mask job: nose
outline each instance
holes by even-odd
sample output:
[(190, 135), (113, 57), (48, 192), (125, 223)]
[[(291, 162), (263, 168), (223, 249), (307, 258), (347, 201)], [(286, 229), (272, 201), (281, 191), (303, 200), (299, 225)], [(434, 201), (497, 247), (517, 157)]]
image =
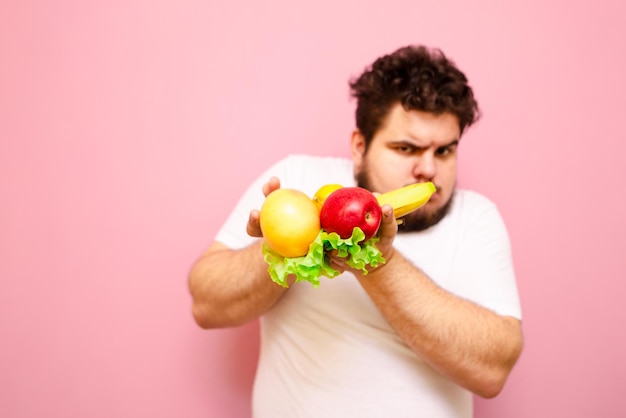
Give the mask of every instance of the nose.
[(432, 153), (428, 152), (424, 152), (417, 156), (414, 166), (413, 175), (418, 182), (432, 181), (436, 173), (435, 157)]

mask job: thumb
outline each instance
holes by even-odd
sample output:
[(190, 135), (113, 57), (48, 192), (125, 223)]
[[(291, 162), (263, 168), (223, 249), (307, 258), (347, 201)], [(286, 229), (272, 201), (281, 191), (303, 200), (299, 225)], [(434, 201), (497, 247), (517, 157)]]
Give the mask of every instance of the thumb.
[(392, 205), (386, 204), (381, 207), (383, 215), (378, 235), (380, 239), (380, 246), (384, 247), (391, 246), (392, 243), (397, 233), (398, 227), (396, 220), (394, 216)]

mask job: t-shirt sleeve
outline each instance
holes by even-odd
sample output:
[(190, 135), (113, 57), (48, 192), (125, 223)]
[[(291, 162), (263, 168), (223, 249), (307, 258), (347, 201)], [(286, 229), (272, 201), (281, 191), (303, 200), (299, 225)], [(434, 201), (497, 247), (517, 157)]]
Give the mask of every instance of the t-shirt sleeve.
[(283, 179), (286, 175), (286, 168), (290, 156), (277, 162), (271, 166), (254, 180), (248, 187), (238, 201), (228, 217), (215, 236), (215, 240), (233, 249), (238, 249), (243, 248), (251, 244), (258, 239), (247, 234), (246, 229), (250, 211), (254, 209), (260, 209), (265, 199), (262, 190), (263, 185), (273, 176)]
[(215, 240), (233, 249), (243, 248), (254, 242), (257, 238), (251, 237), (247, 234), (246, 229), (250, 211), (254, 209), (260, 210), (265, 198), (262, 191), (263, 185), (273, 176), (279, 177), (282, 188), (294, 188), (312, 196), (322, 184), (337, 183), (350, 186), (354, 180), (351, 162), (344, 159), (327, 157), (323, 158), (297, 154), (291, 154), (275, 163), (253, 181), (240, 198), (229, 216), (216, 235)]

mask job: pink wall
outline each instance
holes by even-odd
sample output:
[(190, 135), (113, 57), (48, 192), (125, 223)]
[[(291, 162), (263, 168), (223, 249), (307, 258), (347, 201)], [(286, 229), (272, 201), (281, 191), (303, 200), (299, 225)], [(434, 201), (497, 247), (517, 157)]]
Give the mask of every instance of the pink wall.
[(626, 376), (625, 244), (626, 230), (622, 161), (626, 148), (623, 111), (626, 92), (625, 8), (617, 1), (423, 1), (393, 0), (378, 2), (320, 0), (305, 8), (287, 0), (214, 2), (183, 0), (97, 1), (21, 1), (0, 3), (0, 417), (247, 417), (258, 335), (255, 323), (238, 329), (204, 332), (193, 325), (185, 276), (192, 261), (202, 251), (247, 183), (271, 162), (290, 152), (347, 155), (354, 103), (348, 101), (347, 80), (378, 55), (405, 44), (421, 42), (442, 47), (470, 76), (485, 113), (482, 122), (468, 134), (461, 148), (461, 184), (479, 189), (499, 203), (510, 229), (524, 308), (525, 351), (504, 392), (493, 401), (477, 401), (477, 417), (626, 417), (623, 383)]

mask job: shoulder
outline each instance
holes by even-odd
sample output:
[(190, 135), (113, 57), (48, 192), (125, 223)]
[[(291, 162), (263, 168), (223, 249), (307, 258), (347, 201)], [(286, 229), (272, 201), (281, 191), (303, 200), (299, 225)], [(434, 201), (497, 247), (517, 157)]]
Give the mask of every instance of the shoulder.
[(496, 208), (496, 204), (492, 200), (486, 196), (476, 191), (467, 189), (456, 189), (454, 199), (460, 209), (467, 210), (477, 210), (489, 208)]
[(453, 204), (449, 214), (451, 218), (459, 222), (481, 225), (495, 223), (502, 223), (501, 215), (496, 203), (493, 200), (477, 191), (465, 189), (458, 189), (455, 191)]
[(289, 177), (303, 173), (331, 171), (351, 171), (353, 166), (351, 160), (339, 157), (330, 157), (301, 154), (288, 154), (272, 162), (266, 170), (266, 176), (269, 174), (276, 175), (280, 177)]
[(340, 157), (307, 155), (303, 154), (289, 154), (277, 163), (281, 167), (280, 171), (281, 175), (281, 187), (293, 187), (309, 193), (315, 192), (320, 187), (325, 184), (336, 183), (346, 186), (354, 184), (353, 164), (352, 160)]
[(474, 231), (474, 233), (487, 234), (490, 232), (497, 234), (506, 234), (506, 228), (504, 220), (496, 203), (491, 199), (483, 194), (472, 190), (462, 189), (457, 189), (455, 192), (454, 200), (449, 216), (450, 223), (456, 227), (461, 229)]
[(352, 168), (352, 161), (346, 158), (329, 156), (321, 156), (302, 154), (290, 154), (282, 159), (282, 163), (294, 166), (294, 167), (309, 168), (336, 168), (340, 169), (343, 168)]

